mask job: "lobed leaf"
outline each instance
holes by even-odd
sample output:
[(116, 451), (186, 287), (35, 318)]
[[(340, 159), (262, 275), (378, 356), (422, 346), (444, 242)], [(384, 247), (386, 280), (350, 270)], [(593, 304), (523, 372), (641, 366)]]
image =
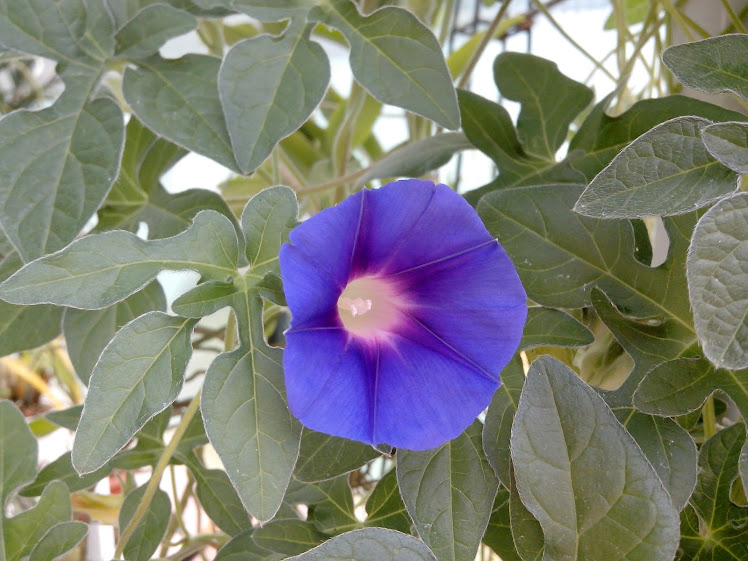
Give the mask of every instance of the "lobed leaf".
[(144, 287), (162, 270), (195, 270), (208, 278), (224, 280), (237, 273), (238, 247), (235, 231), (229, 220), (217, 212), (208, 210), (199, 213), (188, 230), (171, 238), (145, 241), (130, 232), (116, 231), (90, 235), (75, 241), (63, 250), (29, 263), (0, 285), (0, 298), (15, 304), (50, 303), (86, 309), (103, 308), (120, 301)]
[(528, 309), (528, 315), (519, 349), (524, 350), (540, 346), (548, 345), (564, 347), (577, 347), (591, 344), (594, 339), (592, 332), (580, 322), (564, 312), (556, 309), (533, 306)]
[(674, 557), (678, 544), (678, 517), (667, 492), (639, 447), (620, 424), (600, 396), (561, 363), (549, 357), (540, 357), (530, 368), (513, 426), (511, 447), (518, 490), (523, 502), (541, 524), (545, 537), (545, 559), (591, 559), (669, 561)]
[(736, 370), (748, 368), (748, 282), (748, 271), (745, 265), (748, 260), (748, 193), (741, 193), (714, 205), (700, 220), (694, 232), (687, 260), (687, 274), (690, 299), (694, 315), (695, 328), (705, 355), (716, 367)]

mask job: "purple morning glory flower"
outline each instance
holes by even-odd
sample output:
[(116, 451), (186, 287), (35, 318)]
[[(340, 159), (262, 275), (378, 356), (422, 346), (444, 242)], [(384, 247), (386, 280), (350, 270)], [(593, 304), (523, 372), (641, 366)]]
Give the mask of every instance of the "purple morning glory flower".
[(318, 431), (369, 443), (418, 450), (433, 448), (459, 435), (489, 403), (499, 384), (499, 373), (517, 349), (526, 319), (526, 296), (512, 262), (464, 199), (445, 185), (412, 179), (394, 182), (376, 190), (364, 190), (308, 219), (290, 233), (290, 242), (280, 250), (280, 263), (287, 301), (293, 317), (283, 358), (289, 409), (304, 425)]

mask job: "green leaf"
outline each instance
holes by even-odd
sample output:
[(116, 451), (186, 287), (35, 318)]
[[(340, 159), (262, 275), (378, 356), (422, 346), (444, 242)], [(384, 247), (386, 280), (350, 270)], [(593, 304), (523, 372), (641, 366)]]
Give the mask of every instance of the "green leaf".
[(243, 12), (262, 21), (274, 21), (285, 20), (289, 18), (297, 19), (304, 17), (311, 7), (318, 3), (318, 0), (197, 0), (198, 3), (211, 4), (225, 4), (229, 2), (232, 8)]
[(687, 260), (687, 274), (690, 299), (693, 310), (696, 330), (706, 357), (718, 368), (739, 369), (748, 368), (748, 285), (748, 271), (745, 266), (748, 256), (748, 193), (741, 193), (716, 204), (701, 219), (695, 229)]
[(685, 429), (669, 418), (646, 415), (636, 411), (631, 407), (614, 409), (613, 411), (620, 422), (636, 441), (653, 467), (671, 497), (673, 505), (678, 511), (685, 507), (696, 483), (697, 467), (697, 450), (693, 439)]
[(64, 482), (71, 493), (77, 491), (91, 487), (110, 473), (112, 468), (108, 465), (105, 465), (99, 469), (91, 473), (81, 476), (76, 472), (72, 465), (71, 456), (71, 452), (66, 452), (55, 460), (43, 467), (37, 475), (35, 480), (29, 485), (23, 488), (20, 494), (27, 497), (39, 496), (50, 482), (57, 480)]
[(366, 528), (353, 531), (334, 537), (323, 544), (305, 553), (288, 559), (290, 561), (331, 561), (335, 560), (358, 561), (434, 561), (434, 556), (424, 543), (413, 537), (394, 530), (379, 528)]
[(419, 534), (439, 561), (473, 561), (490, 516), (498, 487), (498, 481), (483, 452), (481, 441), (481, 424), (476, 421), (459, 437), (432, 450), (420, 451), (397, 450), (397, 472), (400, 489), (404, 502)]
[(204, 384), (201, 405), (207, 435), (221, 458), (228, 474), (244, 505), (251, 514), (263, 522), (272, 519), (282, 502), (299, 451), (300, 426), (287, 409), (280, 349), (269, 347), (264, 341), (261, 322), (262, 305), (258, 298), (247, 299), (251, 338), (249, 343), (234, 351), (220, 355), (209, 367)]
[(73, 549), (83, 538), (87, 534), (88, 528), (86, 523), (75, 521), (69, 522), (61, 522), (53, 526), (32, 549), (29, 559), (29, 561), (55, 561)]
[(146, 422), (173, 402), (182, 386), (184, 372), (192, 350), (190, 338), (195, 321), (158, 312), (149, 312), (124, 326), (104, 350), (92, 373), (89, 389), (73, 447), (72, 464), (80, 474), (91, 472), (101, 467), (119, 450), (123, 447)]
[(115, 335), (117, 331), (127, 323), (149, 311), (166, 311), (166, 300), (159, 282), (154, 282), (119, 303), (102, 310), (82, 310), (71, 308), (66, 309), (63, 320), (63, 326), (68, 354), (78, 376), (83, 383), (87, 385), (96, 362), (104, 348)]
[(509, 492), (505, 487), (500, 487), (497, 494), (487, 528), (482, 541), (487, 545), (499, 556), (502, 561), (522, 561), (515, 548), (511, 531), (509, 504)]
[(521, 104), (521, 110), (517, 122), (517, 133), (521, 144), (528, 155), (547, 161), (555, 161), (556, 152), (566, 140), (569, 126), (579, 113), (592, 102), (594, 96), (590, 88), (571, 79), (562, 74), (555, 63), (529, 54), (505, 52), (499, 55), (494, 61), (494, 75), (496, 83), (502, 96)]
[(731, 487), (738, 476), (738, 462), (741, 449), (746, 439), (744, 425), (740, 423), (720, 431), (706, 442), (702, 447), (699, 456), (699, 480), (691, 500), (694, 511), (684, 511), (681, 545), (683, 552), (679, 559), (686, 560), (698, 560), (702, 559), (727, 560), (743, 559), (748, 552), (748, 528), (745, 523), (748, 518), (748, 508), (738, 506), (730, 500)]
[(178, 145), (206, 156), (235, 171), (240, 172), (236, 163), (219, 98), (217, 82), (220, 63), (219, 59), (203, 55), (189, 54), (174, 60), (166, 60), (157, 56), (139, 60), (137, 69), (128, 68), (124, 74), (122, 87), (125, 98), (135, 114), (147, 127)]
[(12, 402), (5, 400), (0, 400), (0, 506), (4, 507), (9, 496), (19, 488), (34, 480), (37, 470), (37, 442), (27, 424), (23, 415)]
[[(679, 269), (669, 267), (670, 263), (654, 269), (644, 265), (634, 257), (634, 240), (631, 222), (624, 220), (600, 220), (584, 217), (570, 211), (582, 188), (576, 185), (539, 185), (496, 191), (485, 196), (478, 206), (478, 212), (491, 234), (498, 238), (515, 264), (521, 280), (531, 299), (544, 306), (570, 308), (589, 306), (591, 289), (598, 285), (628, 316), (671, 319), (691, 331), (691, 314), (685, 292), (685, 277)], [(693, 224), (693, 215), (687, 215), (671, 225), (673, 230), (680, 228), (689, 232), (688, 224)]]
[(388, 528), (404, 532), (410, 532), (411, 524), (410, 518), (399, 491), (396, 470), (392, 469), (382, 477), (367, 499), (366, 504), (367, 517), (365, 521), (365, 526)]
[(681, 214), (703, 206), (737, 189), (737, 174), (714, 159), (703, 144), (700, 131), (711, 122), (695, 116), (677, 118), (658, 125), (635, 140), (615, 157), (610, 164), (595, 177), (581, 196), (574, 209), (577, 213), (603, 218), (636, 218), (648, 216)]
[(482, 438), (484, 451), (487, 459), (504, 487), (509, 488), (511, 476), (511, 458), (509, 450), (512, 424), (517, 408), (525, 378), (522, 362), (518, 354), (509, 363), (500, 373), (501, 385), (494, 395), (485, 416)]
[(584, 174), (587, 182), (591, 181), (623, 148), (658, 124), (679, 117), (693, 115), (714, 121), (737, 121), (746, 120), (745, 115), (695, 99), (678, 95), (671, 95), (665, 98), (641, 100), (637, 102), (623, 114), (612, 117), (605, 113), (613, 96), (608, 96), (594, 107), (570, 142), (569, 152), (575, 154), (572, 158), (572, 166)]
[(0, 285), (0, 298), (15, 304), (50, 303), (88, 309), (103, 308), (120, 301), (144, 287), (162, 270), (195, 270), (207, 278), (224, 280), (235, 274), (238, 257), (238, 248), (235, 231), (229, 220), (216, 212), (208, 210), (199, 213), (188, 230), (171, 238), (145, 241), (128, 232), (118, 231), (89, 235), (74, 242), (61, 251), (29, 263)]
[(72, 431), (76, 430), (79, 421), (83, 406), (81, 405), (76, 405), (64, 410), (56, 411), (51, 411), (45, 415), (46, 418), (57, 425)]
[(647, 459), (598, 394), (561, 363), (549, 357), (540, 357), (530, 368), (512, 430), (511, 447), (518, 490), (523, 502), (540, 523), (545, 533), (545, 559), (592, 559), (664, 561), (673, 559), (678, 545), (678, 516), (669, 496)]
[(350, 64), (357, 81), (381, 102), (395, 105), (424, 116), (449, 129), (457, 129), (460, 125), (460, 114), (452, 81), (438, 42), (429, 29), (408, 11), (393, 7), (382, 8), (367, 16), (362, 16), (354, 3), (349, 0), (332, 0), (314, 8), (308, 14), (308, 20), (323, 23), (339, 29), (350, 45)]
[[(168, 495), (158, 488), (152, 498), (148, 509), (124, 547), (123, 556), (128, 561), (148, 561), (158, 547), (166, 532), (171, 514), (171, 503)], [(143, 498), (147, 485), (143, 485), (134, 490), (127, 495), (122, 505), (119, 515), (119, 525), (120, 529), (126, 528)]]
[(297, 225), (298, 204), (295, 193), (289, 188), (284, 186), (276, 186), (264, 190), (250, 199), (242, 213), (241, 220), (242, 229), (245, 233), (246, 251), (246, 256), (251, 266), (251, 272), (256, 275), (262, 275), (268, 271), (279, 273), (278, 258), (281, 245), (287, 241), (289, 232)]
[(541, 525), (524, 504), (517, 489), (513, 467), (510, 474), (510, 495), (509, 500), (510, 520), (512, 535), (517, 552), (524, 561), (540, 561), (544, 553), (544, 534)]
[(292, 520), (274, 520), (255, 530), (252, 535), (253, 541), (262, 548), (285, 556), (296, 555), (303, 553), (325, 541), (327, 537), (316, 529), (312, 523), (301, 520)]
[(731, 92), (741, 97), (744, 101), (748, 101), (748, 64), (744, 55), (748, 49), (748, 34), (731, 34), (680, 45), (672, 46), (664, 51), (662, 57), (664, 63), (676, 76), (681, 82), (690, 87), (710, 93)]
[(281, 554), (274, 553), (258, 546), (252, 539), (253, 529), (233, 537), (227, 544), (222, 547), (215, 558), (215, 561), (277, 561), (283, 558)]
[[(618, 8), (623, 10), (624, 25), (628, 27), (644, 21), (650, 8), (650, 2), (647, 0), (626, 0), (622, 3), (618, 4)], [(604, 25), (604, 30), (613, 30), (617, 28), (615, 8), (614, 11), (606, 21)]]
[(575, 347), (588, 345), (592, 343), (594, 339), (592, 332), (580, 322), (562, 311), (550, 308), (536, 307), (529, 307), (528, 315), (519, 348), (523, 350), (545, 345), (550, 345), (564, 347)]
[(638, 410), (655, 415), (678, 416), (686, 414), (699, 408), (707, 398), (716, 390), (722, 390), (733, 399), (744, 418), (748, 418), (748, 370), (734, 371), (714, 368), (707, 360), (696, 358), (684, 358), (664, 363), (650, 371), (633, 394), (633, 403)]
[(135, 233), (142, 222), (148, 224), (148, 238), (153, 239), (174, 236), (187, 229), (198, 212), (209, 209), (219, 212), (235, 223), (235, 217), (221, 195), (205, 189), (191, 189), (175, 194), (166, 193), (159, 178), (185, 155), (186, 151), (165, 139), (158, 137), (133, 117), (128, 124), (122, 164), (119, 175), (103, 206), (99, 209), (97, 231), (116, 229), (126, 229)]
[(21, 3), (3, 0), (0, 4), (0, 41), (10, 49), (51, 58), (60, 64), (65, 91), (52, 106), (40, 111), (16, 111), (2, 119), (0, 127), (0, 218), (5, 232), (25, 262), (63, 247), (79, 233), (106, 195), (117, 172), (123, 139), (123, 116), (113, 101), (102, 99), (89, 101), (107, 59), (113, 52), (112, 21), (102, 2), (86, 5), (82, 0), (62, 0), (51, 5), (42, 0)]
[(218, 75), (219, 92), (237, 162), (245, 173), (253, 172), (270, 154), (279, 141), (298, 129), (308, 118), (323, 98), (330, 79), (330, 68), (326, 54), (320, 45), (309, 39), (312, 25), (292, 27), (280, 38), (263, 35), (239, 42), (227, 54)]
[(308, 520), (314, 523), (318, 530), (326, 534), (338, 534), (362, 527), (354, 512), (353, 499), (348, 476), (343, 475), (336, 478), (318, 483), (312, 486), (310, 485), (313, 496), (304, 498), (310, 503), (309, 508)]
[(748, 124), (740, 122), (729, 122), (725, 123), (718, 123), (706, 126), (701, 131), (702, 140), (710, 154), (727, 167), (739, 173), (744, 174), (748, 173)]
[(68, 489), (63, 482), (55, 481), (47, 485), (36, 506), (19, 514), (12, 518), (6, 520), (3, 513), (0, 523), (3, 528), (5, 550), (0, 549), (0, 553), (5, 553), (4, 560), (9, 561), (19, 561), (31, 552), (52, 527), (60, 523), (69, 521), (72, 513)]
[(157, 3), (146, 7), (115, 33), (115, 54), (120, 57), (134, 59), (143, 58), (157, 53), (160, 47), (169, 39), (188, 32), (196, 28), (198, 24), (197, 18), (188, 13), (166, 4)]
[(217, 469), (207, 470), (194, 455), (190, 455), (187, 464), (196, 481), (196, 494), (205, 512), (216, 525), (230, 536), (234, 536), (252, 528), (250, 518), (225, 472)]
[(358, 184), (365, 184), (374, 179), (393, 177), (418, 177), (447, 163), (455, 153), (472, 148), (472, 144), (463, 133), (444, 133), (413, 142), (396, 149), (374, 163), (367, 170), (358, 180)]
[(381, 455), (373, 447), (354, 441), (317, 432), (305, 427), (302, 432), (299, 455), (294, 472), (294, 477), (303, 482), (312, 482), (330, 479), (359, 468), (369, 461)]

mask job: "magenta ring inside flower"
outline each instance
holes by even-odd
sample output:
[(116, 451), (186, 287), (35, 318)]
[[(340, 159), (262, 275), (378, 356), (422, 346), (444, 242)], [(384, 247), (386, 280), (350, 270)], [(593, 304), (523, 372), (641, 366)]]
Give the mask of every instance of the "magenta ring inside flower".
[(286, 296), (292, 318), (283, 357), (289, 409), (310, 429), (370, 443), (413, 449), (429, 449), (459, 435), (488, 404), (499, 383), (499, 372), (517, 349), (526, 317), (526, 296), (511, 261), (468, 204), (448, 187), (418, 180), (404, 180), (370, 191), (363, 191), (307, 220), (290, 233), (290, 242), (281, 248), (280, 261)]

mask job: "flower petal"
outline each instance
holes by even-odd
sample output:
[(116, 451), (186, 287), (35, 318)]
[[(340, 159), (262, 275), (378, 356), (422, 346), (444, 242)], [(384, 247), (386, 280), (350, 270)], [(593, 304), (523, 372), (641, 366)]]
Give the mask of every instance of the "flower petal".
[(292, 325), (296, 327), (304, 326), (331, 327), (337, 327), (341, 325), (337, 310), (337, 301), (342, 290), (327, 270), (321, 266), (298, 247), (290, 244), (284, 244), (281, 248), (279, 257), (286, 299), (293, 316)]
[(395, 337), (392, 345), (380, 344), (376, 374), (376, 396), (373, 440), (378, 443), (386, 443), (396, 447), (417, 450), (433, 448), (459, 435), (489, 403), (498, 385), (498, 380), (490, 379), (466, 363), (451, 359), (419, 343), (403, 338)]
[(493, 239), (473, 209), (461, 196), (445, 185), (435, 185), (429, 181), (409, 179), (391, 183), (384, 188), (367, 192), (359, 241), (356, 246), (354, 260), (356, 270), (365, 270), (370, 273), (389, 274), (424, 264), (478, 245)]
[(404, 335), (422, 342), (435, 337), (444, 343), (446, 353), (455, 352), (492, 375), (496, 375), (509, 362), (520, 341), (527, 313), (526, 295), (512, 264), (502, 248), (495, 241), (449, 259), (394, 276), (402, 285), (411, 306), (407, 312), (421, 329), (409, 329)]
[(287, 342), (283, 359), (287, 395), (290, 410), (305, 426), (323, 433), (371, 443), (371, 386), (370, 368), (365, 354), (359, 345), (341, 329), (310, 328), (292, 329), (286, 333)]
[[(341, 292), (349, 280), (352, 256), (361, 222), (364, 200), (362, 191), (339, 204), (311, 217), (291, 231), (289, 238), (291, 243), (329, 273)], [(280, 262), (282, 273), (284, 266), (283, 257), (281, 254)]]

